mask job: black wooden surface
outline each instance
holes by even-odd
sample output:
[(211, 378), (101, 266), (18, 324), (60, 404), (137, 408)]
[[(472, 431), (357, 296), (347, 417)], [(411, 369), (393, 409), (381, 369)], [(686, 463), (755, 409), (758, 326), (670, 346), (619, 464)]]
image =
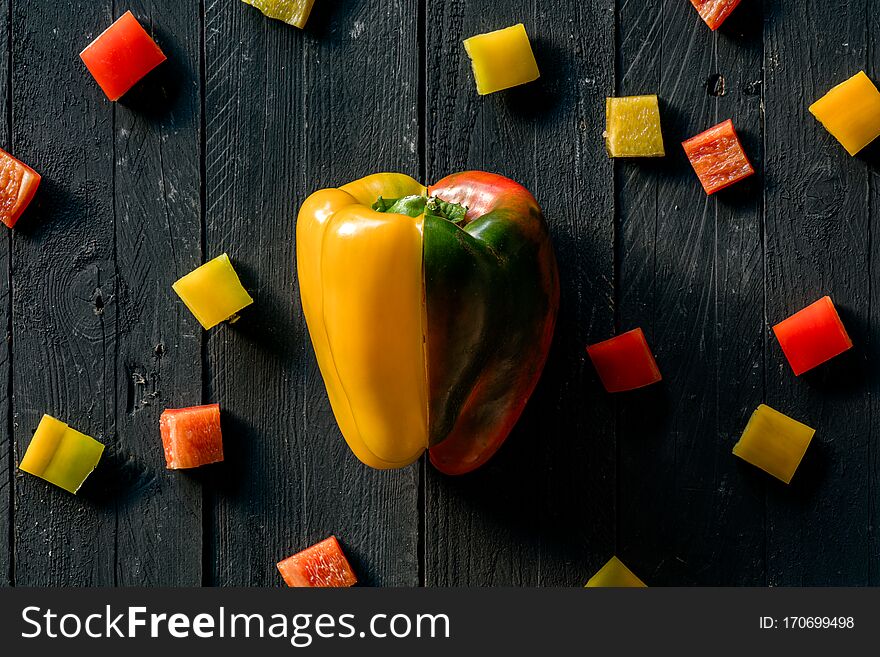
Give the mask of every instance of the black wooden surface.
[[(862, 68), (877, 80), (880, 68), (874, 37), (880, 27), (874, 0), (839, 3), (746, 0), (717, 34), (709, 31), (686, 0), (393, 0), (319, 0), (305, 32), (271, 21), (237, 0), (5, 0), (0, 3), (0, 33), (9, 45), (0, 60), (3, 146), (44, 174), (38, 197), (17, 229), (0, 239), (0, 321), (8, 334), (0, 349), (0, 583), (19, 585), (281, 585), (274, 562), (335, 532), (365, 585), (580, 585), (615, 552), (651, 585), (878, 584), (880, 456), (876, 438), (879, 299), (872, 233), (879, 206), (877, 145), (853, 159), (806, 112), (809, 102)], [(559, 324), (545, 375), (510, 441), (482, 471), (460, 478), (443, 477), (423, 462), (393, 473), (368, 470), (347, 451), (333, 420), (302, 317), (294, 268), (295, 209), (310, 192), (380, 170), (398, 170), (430, 181), (467, 167), (496, 171), (524, 183), (544, 206), (557, 249), (563, 288)], [(135, 12), (170, 58), (118, 104), (106, 102), (76, 54), (126, 8)], [(60, 417), (108, 445), (105, 458), (77, 498), (15, 469), (43, 412)], [(736, 459), (729, 453), (751, 411), (763, 401), (819, 429), (800, 470), (789, 488)], [(857, 348), (801, 379), (793, 377), (768, 326), (828, 292), (838, 305)], [(543, 73), (533, 85), (478, 98), (461, 38), (524, 21)], [(256, 302), (238, 322), (205, 333), (169, 289), (173, 279), (227, 251)], [(217, 401), (223, 407), (226, 462), (193, 472), (166, 472), (157, 429), (161, 409)], [(668, 156), (662, 160), (611, 163), (602, 146), (605, 96), (659, 93)], [(601, 391), (583, 346), (636, 326), (643, 326), (665, 377), (660, 386), (612, 397)], [(707, 199), (678, 142), (730, 116), (759, 175)]]

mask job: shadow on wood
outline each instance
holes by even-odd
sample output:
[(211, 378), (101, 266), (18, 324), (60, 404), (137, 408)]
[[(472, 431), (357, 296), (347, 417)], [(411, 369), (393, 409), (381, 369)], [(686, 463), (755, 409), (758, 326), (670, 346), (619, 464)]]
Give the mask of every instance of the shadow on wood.
[(15, 226), (15, 234), (27, 238), (38, 238), (48, 231), (59, 230), (67, 232), (80, 230), (91, 232), (91, 228), (84, 225), (90, 215), (88, 207), (88, 199), (93, 191), (89, 188), (74, 191), (47, 174), (41, 181), (33, 201)]
[(762, 43), (763, 37), (763, 22), (753, 19), (757, 15), (763, 15), (768, 19), (775, 14), (774, 7), (772, 0), (743, 0), (733, 12), (718, 29), (719, 33), (739, 44), (744, 43)]
[[(166, 119), (170, 111), (177, 106), (177, 101), (186, 86), (197, 88), (199, 73), (191, 67), (189, 54), (177, 41), (175, 36), (169, 34), (159, 25), (153, 25), (152, 30), (154, 38), (164, 52), (168, 59), (150, 72), (122, 97), (118, 104), (146, 118), (158, 121)], [(175, 120), (183, 125), (194, 118), (189, 116), (175, 116)]]
[[(869, 371), (865, 346), (858, 338), (866, 333), (862, 328), (859, 315), (848, 307), (837, 304), (835, 306), (854, 344), (851, 349), (802, 374), (799, 378), (807, 384), (821, 393), (828, 399), (850, 398), (855, 399), (863, 398), (868, 380)], [(781, 360), (785, 358), (779, 348)]]
[[(274, 287), (257, 284), (261, 279), (261, 274), (257, 268), (245, 262), (235, 260), (234, 254), (231, 254), (235, 268), (243, 285), (255, 301), (252, 305), (242, 310), (238, 320), (225, 326), (225, 330), (232, 331), (284, 363), (291, 363), (299, 351), (300, 344), (293, 342), (300, 330), (294, 320), (294, 306), (298, 307), (298, 299), (294, 298), (295, 290), (284, 290), (290, 296), (286, 298)], [(291, 270), (296, 265), (292, 253), (289, 259)]]
[(541, 75), (538, 79), (533, 82), (508, 89), (497, 93), (513, 114), (538, 124), (553, 124), (559, 121), (558, 113), (564, 109), (561, 103), (565, 99), (572, 100), (572, 94), (563, 92), (563, 86), (575, 86), (578, 82), (572, 78), (576, 74), (569, 62), (570, 55), (548, 40), (539, 37), (530, 39)]
[(318, 40), (331, 43), (340, 40), (340, 33), (347, 36), (356, 27), (353, 18), (361, 8), (362, 1), (358, 0), (331, 1), (315, 2), (303, 32)]
[[(108, 445), (97, 467), (86, 480), (77, 495), (99, 507), (116, 508), (134, 504), (144, 495), (154, 491), (161, 486), (161, 476), (154, 471), (152, 467), (130, 455), (119, 453), (113, 445)], [(162, 449), (157, 426), (156, 449), (160, 451)]]
[(259, 432), (244, 419), (221, 406), (221, 430), (223, 438), (223, 448), (224, 458), (222, 462), (207, 465), (197, 468), (182, 470), (181, 474), (197, 481), (206, 492), (232, 497), (240, 493), (244, 485), (260, 487), (267, 479), (253, 479), (247, 481), (256, 452), (250, 445), (252, 441), (259, 438)]

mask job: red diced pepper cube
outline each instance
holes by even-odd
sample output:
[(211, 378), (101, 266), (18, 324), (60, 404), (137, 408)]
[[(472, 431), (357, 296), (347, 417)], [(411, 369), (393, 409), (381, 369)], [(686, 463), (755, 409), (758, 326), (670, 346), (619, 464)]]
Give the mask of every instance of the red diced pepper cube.
[(692, 5), (696, 8), (700, 16), (709, 27), (713, 31), (718, 29), (739, 4), (741, 0), (691, 0)]
[(734, 128), (731, 120), (727, 120), (686, 141), (682, 145), (706, 193), (712, 194), (754, 174), (754, 170), (745, 154)]
[(193, 468), (212, 463), (224, 461), (219, 404), (206, 405), (179, 409), (166, 409), (160, 416), (160, 426), (167, 467), (169, 469)]
[(644, 387), (659, 381), (663, 378), (640, 327), (607, 340), (587, 347), (587, 352), (607, 392), (622, 392)]
[(27, 165), (0, 149), (0, 221), (10, 228), (14, 226), (34, 197), (41, 180), (41, 176)]
[(96, 81), (111, 101), (117, 100), (154, 68), (166, 60), (166, 56), (129, 10), (108, 28), (80, 53), (81, 58)]
[(290, 587), (349, 587), (357, 583), (357, 579), (352, 570), (335, 536), (330, 537), (310, 547), (279, 562), (277, 566), (286, 584)]
[(830, 297), (826, 296), (817, 301), (774, 326), (773, 330), (795, 375), (799, 375), (850, 349), (853, 344), (842, 323)]

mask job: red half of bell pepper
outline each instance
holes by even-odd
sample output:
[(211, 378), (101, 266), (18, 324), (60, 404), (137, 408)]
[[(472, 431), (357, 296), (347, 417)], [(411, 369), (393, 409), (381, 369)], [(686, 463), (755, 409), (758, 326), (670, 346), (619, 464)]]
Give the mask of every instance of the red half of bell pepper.
[(558, 271), (550, 235), (540, 207), (531, 193), (513, 180), (491, 173), (473, 171), (450, 175), (428, 189), (428, 195), (467, 209), (464, 218), (458, 222), (426, 215), (424, 223), (424, 285), (427, 315), (426, 345), (430, 458), (435, 467), (447, 474), (462, 474), (481, 466), (498, 450), (518, 420), (542, 372), (552, 340), (559, 298)]

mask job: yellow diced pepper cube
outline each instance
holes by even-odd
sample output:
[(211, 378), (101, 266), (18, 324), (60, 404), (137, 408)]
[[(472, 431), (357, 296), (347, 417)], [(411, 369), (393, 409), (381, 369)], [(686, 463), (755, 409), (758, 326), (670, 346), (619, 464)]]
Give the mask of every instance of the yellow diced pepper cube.
[(740, 439), (733, 449), (733, 454), (771, 474), (786, 483), (790, 482), (808, 447), (816, 430), (761, 403), (752, 415)]
[(304, 28), (315, 0), (242, 0), (247, 4), (259, 9), (263, 14), (270, 18), (281, 20), (300, 29)]
[(524, 24), (518, 24), (507, 28), (471, 37), (462, 42), (471, 60), (478, 92), (481, 96), (531, 82), (539, 78), (540, 74)]
[(860, 72), (832, 89), (809, 107), (809, 110), (844, 147), (851, 156), (856, 154), (880, 135), (880, 92), (864, 72)]
[(44, 415), (19, 465), (20, 470), (39, 477), (71, 493), (76, 493), (90, 473), (96, 468), (104, 450), (104, 445), (92, 438), (70, 427), (66, 424), (48, 415)]
[(615, 587), (619, 588), (632, 587), (646, 587), (646, 585), (625, 565), (615, 556), (612, 557), (594, 576), (590, 578), (585, 587)]
[(224, 253), (194, 270), (174, 283), (172, 287), (206, 330), (224, 321), (235, 317), (239, 311), (253, 303), (253, 299), (244, 288), (230, 261), (228, 255)]
[(606, 99), (606, 129), (604, 134), (606, 142), (606, 149), (610, 157), (663, 157), (665, 153), (660, 121), (658, 97), (654, 95), (644, 95), (614, 98), (610, 97)]

